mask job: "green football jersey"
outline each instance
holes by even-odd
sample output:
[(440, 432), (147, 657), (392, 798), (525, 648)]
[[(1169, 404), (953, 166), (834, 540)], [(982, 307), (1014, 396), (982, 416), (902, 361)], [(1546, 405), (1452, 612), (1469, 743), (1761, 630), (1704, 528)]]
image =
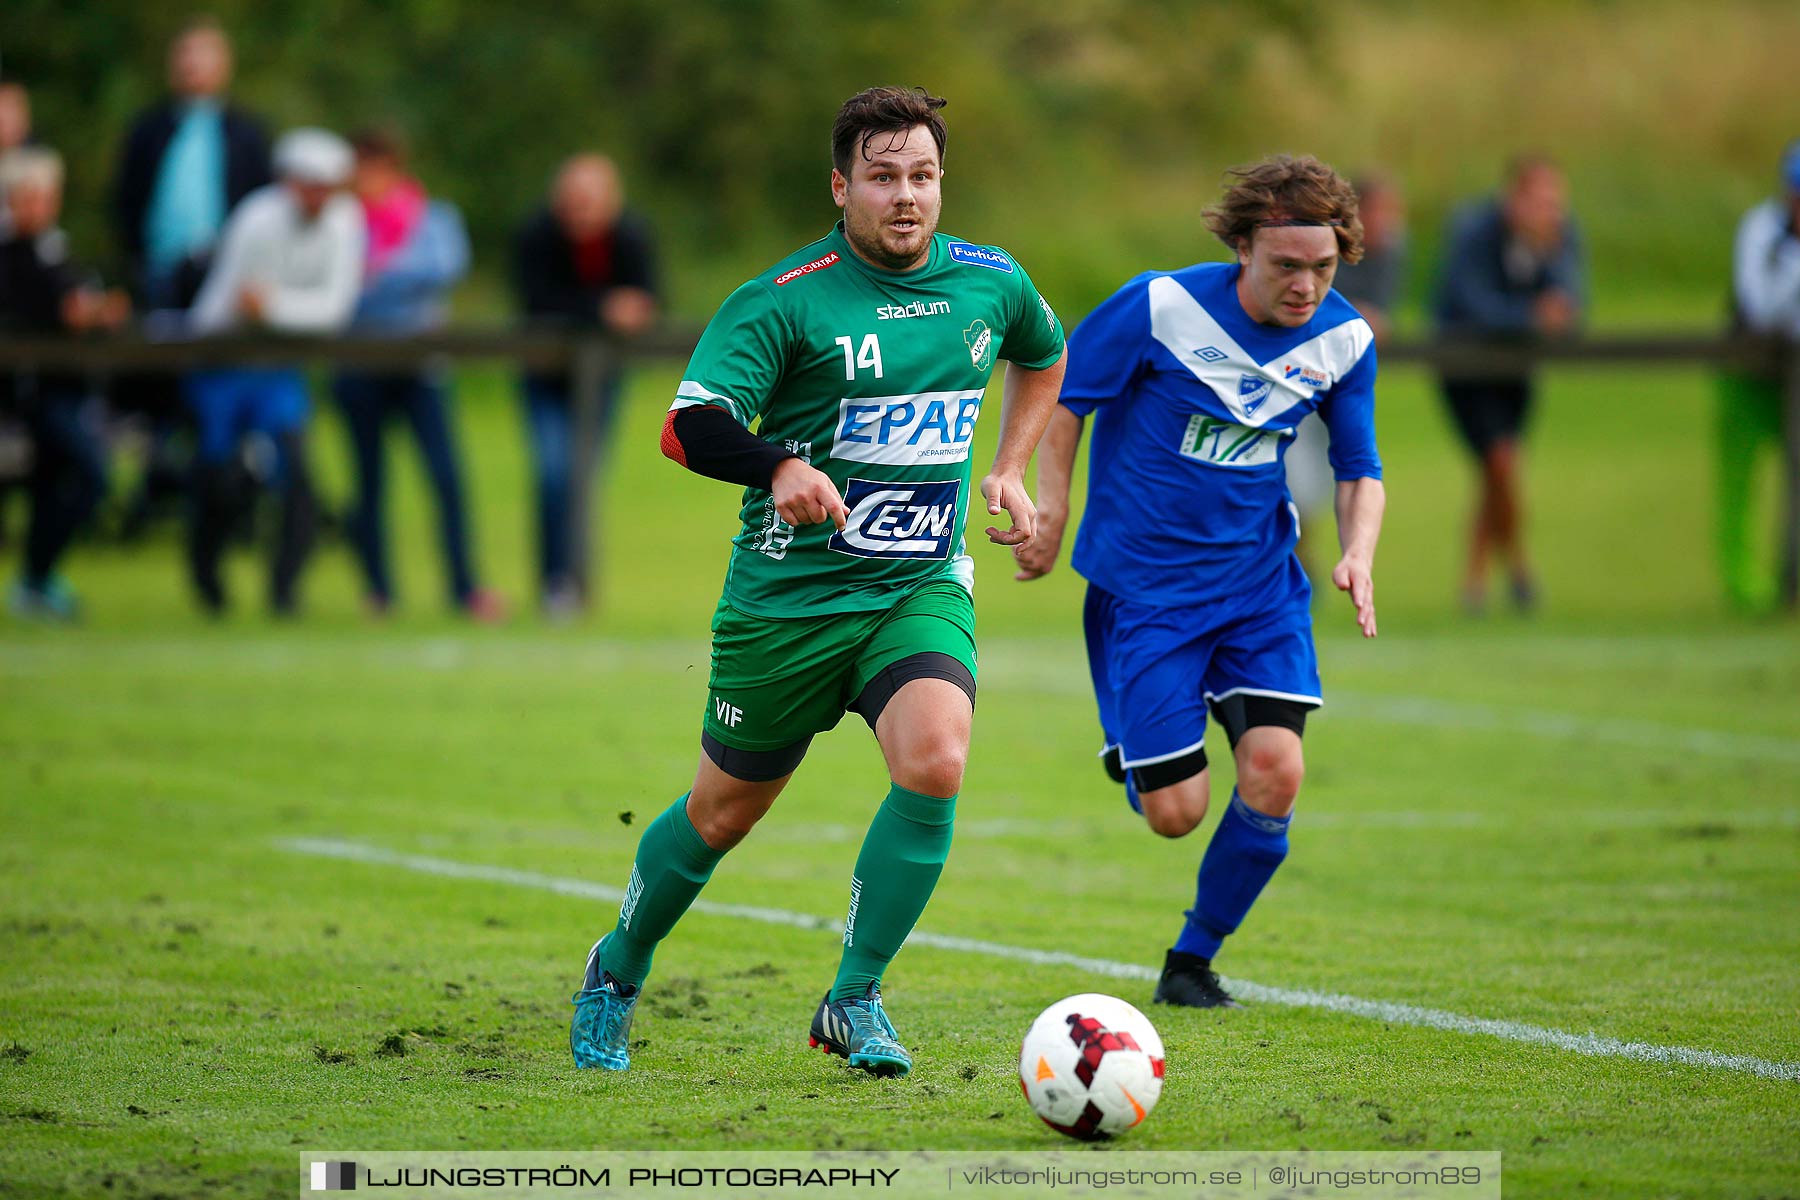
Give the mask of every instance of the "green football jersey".
[(849, 511), (847, 527), (838, 533), (830, 522), (797, 529), (779, 520), (770, 491), (747, 488), (725, 585), (726, 600), (753, 615), (779, 617), (884, 609), (913, 587), (946, 575), (973, 589), (973, 564), (962, 541), (971, 481), (971, 443), (986, 386), (999, 358), (1033, 370), (1049, 367), (1061, 357), (1065, 338), (1059, 321), (1020, 266), (1005, 252), (936, 234), (926, 264), (909, 272), (879, 271), (853, 254), (842, 225), (737, 289), (721, 306), (694, 351), (672, 409), (708, 405), (724, 408), (766, 440), (784, 446), (833, 479)]

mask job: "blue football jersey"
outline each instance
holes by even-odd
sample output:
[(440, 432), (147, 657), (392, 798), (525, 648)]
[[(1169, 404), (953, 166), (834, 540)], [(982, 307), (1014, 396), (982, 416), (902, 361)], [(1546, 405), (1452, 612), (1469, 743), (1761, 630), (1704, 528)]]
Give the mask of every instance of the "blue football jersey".
[(1240, 267), (1234, 263), (1209, 263), (1136, 277), (1091, 313), (1071, 334), (1061, 404), (1091, 421), (1088, 499), (1071, 562), (1076, 571), (1104, 590), (1142, 603), (1177, 606), (1207, 603), (1251, 590), (1283, 566), (1297, 539), (1298, 520), (1286, 488), (1283, 457), (1302, 419), (1317, 410), (1330, 434), (1329, 458), (1338, 481), (1382, 475), (1373, 427), (1376, 359), (1371, 328), (1347, 301), (1331, 291), (1306, 325), (1291, 329), (1250, 320), (1235, 294)]

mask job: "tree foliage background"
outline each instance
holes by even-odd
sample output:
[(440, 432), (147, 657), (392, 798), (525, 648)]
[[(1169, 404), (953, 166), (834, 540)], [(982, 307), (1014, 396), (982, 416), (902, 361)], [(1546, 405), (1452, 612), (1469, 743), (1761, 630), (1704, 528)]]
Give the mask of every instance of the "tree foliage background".
[[(1800, 44), (1800, 5), (1741, 0), (1705, 9), (1660, 0), (1428, 5), (1386, 0), (1320, 6), (1292, 0), (1059, 0), (920, 0), (843, 4), (804, 0), (586, 0), (515, 7), (474, 0), (219, 0), (209, 6), (237, 42), (237, 99), (280, 127), (393, 123), (410, 135), (418, 173), (467, 212), (485, 280), (474, 308), (498, 309), (507, 232), (540, 197), (557, 160), (576, 148), (605, 148), (623, 163), (633, 204), (651, 215), (670, 259), (676, 309), (703, 316), (733, 283), (820, 232), (835, 217), (826, 192), (828, 125), (843, 97), (873, 82), (919, 83), (951, 98), (945, 228), (1016, 250), (1060, 304), (1078, 314), (1136, 270), (1215, 255), (1197, 221), (1227, 165), (1274, 150), (1315, 151), (1347, 169), (1380, 164), (1398, 174), (1412, 198), (1415, 296), (1427, 290), (1435, 232), (1455, 200), (1490, 187), (1509, 153), (1543, 148), (1565, 159), (1594, 250), (1604, 318), (1645, 319), (1716, 313), (1735, 216), (1771, 187), (1779, 147), (1800, 132), (1800, 89), (1791, 87), (1790, 47)], [(168, 38), (195, 10), (175, 4), (11, 0), (0, 12), (0, 72), (32, 87), (40, 136), (71, 159), (67, 223), (83, 255), (105, 262), (114, 248), (102, 201), (130, 115), (160, 94)]]

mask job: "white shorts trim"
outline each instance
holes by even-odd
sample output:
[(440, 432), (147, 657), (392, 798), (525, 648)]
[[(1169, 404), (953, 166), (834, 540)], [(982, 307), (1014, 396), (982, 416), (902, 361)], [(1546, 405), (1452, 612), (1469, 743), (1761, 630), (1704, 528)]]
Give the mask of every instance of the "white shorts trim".
[(1192, 753), (1197, 750), (1202, 749), (1204, 745), (1204, 738), (1182, 749), (1146, 758), (1122, 761), (1121, 766), (1128, 769), (1151, 765), (1173, 760)]
[(1113, 751), (1118, 750), (1122, 751), (1122, 746), (1117, 743), (1107, 743), (1094, 755), (1098, 758), (1103, 758)]
[(1316, 708), (1323, 705), (1322, 697), (1304, 695), (1273, 690), (1248, 687), (1237, 687), (1218, 694), (1210, 692), (1204, 693), (1204, 699), (1209, 703), (1229, 698), (1239, 694), (1281, 699), (1309, 705)]

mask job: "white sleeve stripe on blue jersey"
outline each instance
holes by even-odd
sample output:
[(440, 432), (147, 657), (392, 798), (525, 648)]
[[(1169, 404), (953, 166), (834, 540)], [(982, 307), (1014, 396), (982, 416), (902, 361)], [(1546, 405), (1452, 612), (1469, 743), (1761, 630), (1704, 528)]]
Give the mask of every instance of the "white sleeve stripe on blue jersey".
[[(1258, 429), (1316, 393), (1328, 389), (1357, 363), (1373, 342), (1373, 332), (1362, 317), (1355, 317), (1261, 364), (1245, 351), (1179, 281), (1166, 276), (1153, 279), (1148, 286), (1152, 337), (1214, 393), (1239, 424)], [(1288, 402), (1284, 404), (1264, 402), (1249, 412), (1240, 398), (1239, 380), (1247, 374), (1264, 376)]]

